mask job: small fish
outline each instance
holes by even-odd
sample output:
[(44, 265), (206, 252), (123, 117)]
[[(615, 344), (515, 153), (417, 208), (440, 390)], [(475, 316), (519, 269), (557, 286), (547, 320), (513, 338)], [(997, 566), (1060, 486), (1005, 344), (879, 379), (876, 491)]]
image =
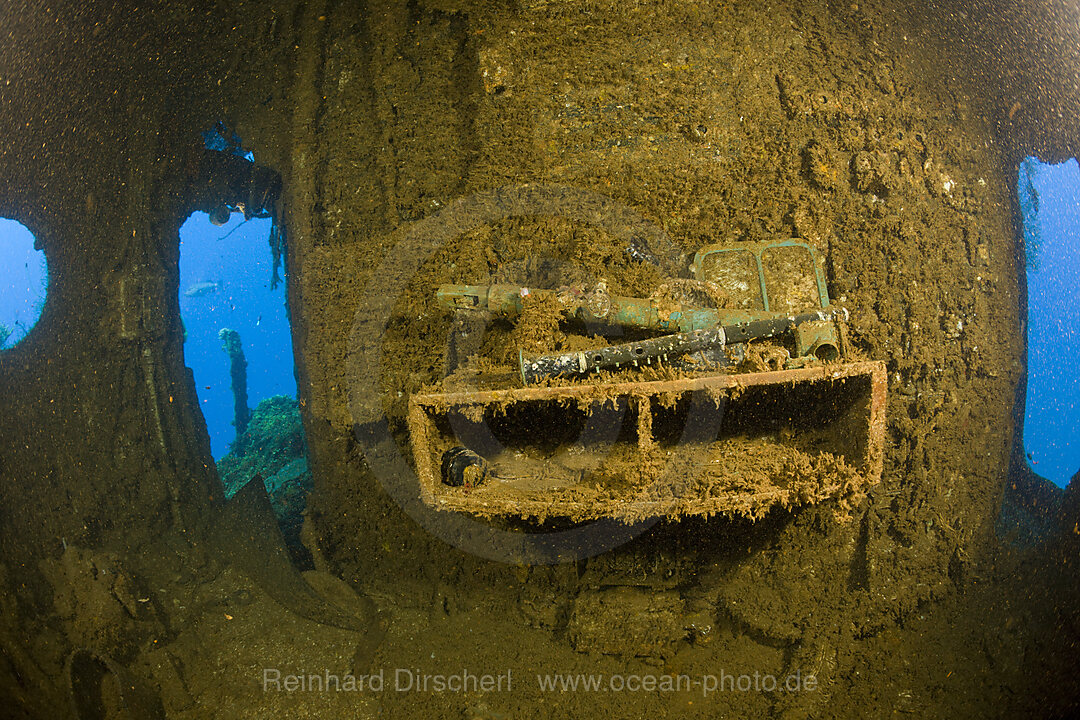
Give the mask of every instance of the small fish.
[(220, 283), (216, 282), (201, 282), (190, 285), (183, 293), (185, 297), (200, 297), (215, 293), (220, 289)]
[(257, 328), (259, 326), (260, 326), (262, 318), (261, 314), (260, 314), (257, 319), (255, 324)]

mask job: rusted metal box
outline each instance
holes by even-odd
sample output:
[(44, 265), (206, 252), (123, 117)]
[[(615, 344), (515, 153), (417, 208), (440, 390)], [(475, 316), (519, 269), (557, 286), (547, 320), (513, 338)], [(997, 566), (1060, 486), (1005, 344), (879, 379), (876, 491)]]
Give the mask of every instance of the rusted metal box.
[[(408, 421), (422, 500), (436, 508), (491, 517), (563, 517), (578, 521), (607, 517), (631, 522), (646, 518), (723, 514), (757, 518), (775, 506), (798, 506), (833, 499), (848, 503), (881, 479), (886, 385), (885, 366), (879, 362), (856, 362), (758, 373), (712, 375), (648, 382), (624, 382), (414, 395), (410, 400)], [(480, 455), (491, 469), (480, 485), (455, 487), (443, 483), (440, 476), (441, 458), (450, 449), (463, 446)]]

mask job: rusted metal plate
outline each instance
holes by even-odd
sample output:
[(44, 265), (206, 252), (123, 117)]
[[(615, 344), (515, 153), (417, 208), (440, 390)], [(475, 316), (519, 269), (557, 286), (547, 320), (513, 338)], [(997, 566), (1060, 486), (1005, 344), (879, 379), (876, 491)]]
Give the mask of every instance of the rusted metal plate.
[[(835, 500), (845, 507), (881, 478), (886, 384), (884, 365), (879, 362), (858, 362), (760, 373), (712, 375), (651, 382), (628, 382), (416, 395), (411, 398), (408, 421), (422, 500), (437, 508), (487, 516), (564, 517), (576, 520), (615, 518), (630, 522), (644, 518), (723, 514), (757, 518), (776, 505), (787, 507)], [(440, 478), (441, 457), (452, 448), (465, 446), (485, 459), (490, 471), (480, 485), (451, 487)]]

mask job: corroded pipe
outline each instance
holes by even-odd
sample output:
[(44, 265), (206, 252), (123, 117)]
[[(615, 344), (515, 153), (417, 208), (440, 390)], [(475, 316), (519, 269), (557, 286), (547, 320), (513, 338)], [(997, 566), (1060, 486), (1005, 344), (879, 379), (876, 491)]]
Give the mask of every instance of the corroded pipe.
[(555, 297), (561, 304), (566, 315), (584, 322), (671, 332), (689, 332), (725, 325), (747, 322), (780, 315), (758, 311), (703, 309), (668, 309), (649, 299), (616, 296), (594, 291), (577, 297), (567, 289), (553, 290), (527, 288), (515, 285), (499, 284), (490, 286), (444, 285), (439, 287), (436, 294), (440, 307), (456, 310), (465, 309), (486, 311), (514, 318), (522, 313), (526, 297), (546, 298)]

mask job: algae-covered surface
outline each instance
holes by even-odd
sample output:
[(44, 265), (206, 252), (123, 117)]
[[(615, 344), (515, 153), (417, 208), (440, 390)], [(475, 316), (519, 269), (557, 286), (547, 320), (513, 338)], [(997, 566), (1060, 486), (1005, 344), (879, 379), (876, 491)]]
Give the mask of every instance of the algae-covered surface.
[[(439, 509), (466, 511), (482, 516), (561, 517), (577, 522), (609, 517), (628, 524), (651, 518), (677, 519), (693, 515), (724, 515), (759, 519), (773, 506), (788, 508), (831, 500), (842, 515), (880, 479), (884, 399), (883, 368), (870, 362), (764, 373), (721, 375), (668, 370), (673, 379), (642, 381), (638, 370), (624, 370), (580, 384), (545, 385), (514, 390), (474, 390), (418, 395), (410, 404), (409, 435), (424, 500)], [(482, 474), (462, 483), (455, 478), (446, 460), (465, 445), (477, 451)]]
[(484, 516), (513, 514), (545, 520), (548, 515), (561, 515), (577, 522), (610, 516), (628, 523), (656, 517), (679, 518), (688, 515), (726, 514), (758, 519), (774, 506), (787, 508), (831, 500), (842, 500), (845, 508), (861, 497), (867, 482), (850, 464), (828, 452), (806, 453), (781, 442), (741, 437), (703, 445), (695, 443), (671, 450), (638, 453), (625, 446), (601, 452), (582, 446), (568, 449), (565, 455), (540, 459), (509, 451), (491, 458), (491, 470), (481, 486), (440, 491), (434, 503), (443, 510), (455, 509)]
[[(327, 59), (323, 129), (340, 140), (326, 156), (369, 153), (363, 167), (329, 161), (323, 187), (365, 187), (366, 206), (335, 194), (311, 225), (316, 240), (297, 251), (308, 258), (294, 281), (308, 301), (306, 357), (313, 415), (330, 422), (314, 441), (328, 474), (313, 496), (313, 523), (333, 548), (327, 558), (346, 575), (364, 579), (425, 563), (429, 551), (456, 559), (429, 574), (443, 609), (429, 613), (424, 647), (438, 664), (498, 658), (528, 678), (524, 690), (472, 699), (410, 694), (383, 700), (386, 712), (494, 717), (518, 715), (636, 717), (673, 713), (681, 717), (858, 715), (871, 705), (886, 713), (950, 703), (900, 686), (885, 700), (881, 678), (904, 666), (906, 649), (862, 655), (863, 640), (949, 592), (973, 565), (1008, 449), (1008, 402), (1020, 365), (1017, 339), (994, 330), (1015, 322), (1008, 184), (989, 142), (979, 100), (909, 59), (916, 47), (888, 13), (860, 5), (526, 3), (513, 11), (421, 12), (418, 24), (399, 23), (392, 12), (366, 26), (375, 43), (401, 43), (401, 54), (356, 55), (346, 40), (354, 30), (331, 22), (327, 32), (341, 40)], [(554, 307), (527, 306), (524, 318), (461, 318), (439, 306), (434, 290), (444, 284), (603, 288), (612, 295), (662, 299), (664, 283), (686, 278), (690, 258), (705, 245), (787, 239), (806, 241), (823, 256), (830, 298), (850, 309), (849, 338), (854, 356), (885, 361), (890, 376), (884, 471), (877, 493), (846, 486), (847, 469), (819, 450), (807, 455), (760, 433), (694, 449), (667, 490), (744, 491), (743, 520), (715, 517), (654, 525), (627, 545), (575, 564), (575, 570), (498, 568), (433, 544), (405, 520), (387, 495), (371, 501), (373, 483), (399, 498), (420, 494), (403, 463), (383, 464), (388, 456), (410, 457), (414, 441), (405, 424), (410, 397), (436, 389), (467, 390), (487, 375), (494, 387), (515, 388), (517, 355), (597, 347), (635, 337), (556, 321)], [(782, 674), (800, 668), (820, 678), (819, 692), (804, 694), (560, 694), (556, 703), (536, 690), (534, 672), (564, 667), (610, 673), (743, 667)], [(502, 493), (538, 477), (551, 493), (596, 501), (634, 484), (633, 472), (589, 483), (588, 449), (575, 457), (537, 453), (504, 461)], [(538, 525), (497, 518), (440, 536), (447, 542), (492, 528), (535, 535), (573, 530), (550, 516)], [(782, 368), (785, 357), (766, 346), (752, 347), (744, 371)], [(717, 482), (707, 471), (715, 458), (750, 470)], [(412, 656), (390, 631), (381, 656), (387, 663)], [(439, 527), (448, 512), (404, 507), (426, 527)], [(371, 523), (378, 525), (383, 552), (356, 552)], [(496, 645), (477, 639), (480, 625), (505, 631)], [(366, 444), (383, 416), (392, 441)], [(601, 373), (581, 381), (592, 384), (629, 379)], [(668, 370), (647, 369), (635, 379), (663, 380)], [(807, 288), (792, 285), (792, 303), (806, 302)], [(351, 111), (362, 97), (373, 109), (363, 118)], [(764, 496), (776, 501), (775, 513), (761, 517)], [(371, 251), (379, 257), (377, 268), (358, 261)], [(538, 443), (552, 431), (536, 419)]]

